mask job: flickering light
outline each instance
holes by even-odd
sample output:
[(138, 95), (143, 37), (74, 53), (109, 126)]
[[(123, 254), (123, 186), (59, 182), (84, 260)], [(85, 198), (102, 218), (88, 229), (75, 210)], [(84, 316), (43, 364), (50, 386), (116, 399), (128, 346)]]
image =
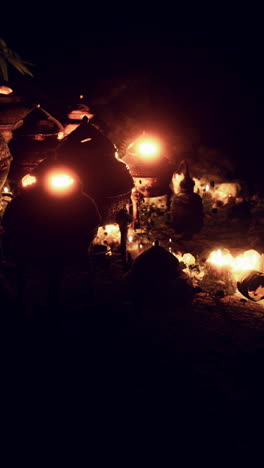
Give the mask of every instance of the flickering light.
[(160, 154), (160, 148), (159, 144), (156, 141), (146, 140), (138, 143), (137, 147), (137, 151), (139, 155), (145, 159), (149, 159), (151, 160), (157, 158)]
[(210, 187), (208, 183), (205, 188), (205, 190), (207, 193), (210, 189)]
[(44, 188), (46, 190), (54, 195), (66, 195), (73, 192), (77, 187), (76, 183), (78, 179), (74, 173), (66, 168), (62, 167), (58, 167), (48, 171), (43, 180)]
[(232, 266), (233, 258), (229, 251), (223, 251), (220, 249), (215, 250), (217, 251), (212, 251), (209, 256), (207, 260), (207, 262), (208, 262), (219, 267), (226, 266)]
[(118, 224), (114, 222), (114, 224), (105, 225), (98, 228), (97, 234), (95, 239), (95, 243), (100, 244), (105, 244), (105, 243), (112, 246), (115, 244), (120, 244), (120, 229)]
[(2, 85), (1, 87), (0, 85), (0, 94), (4, 95), (8, 95), (12, 93), (13, 91), (10, 87)]
[(64, 189), (69, 187), (74, 183), (74, 179), (70, 176), (67, 174), (56, 174), (50, 177), (50, 184), (54, 189), (59, 190)]
[(208, 262), (217, 267), (228, 267), (232, 272), (236, 280), (242, 272), (248, 272), (246, 271), (261, 269), (261, 255), (256, 251), (252, 249), (246, 251), (235, 257), (232, 256), (228, 249), (223, 250), (219, 249), (211, 252), (206, 262)]
[(57, 138), (59, 140), (63, 139), (64, 137), (64, 132), (62, 131), (58, 133)]
[(31, 186), (31, 185), (35, 184), (37, 180), (36, 177), (29, 174), (27, 174), (23, 177), (21, 182), (23, 187)]

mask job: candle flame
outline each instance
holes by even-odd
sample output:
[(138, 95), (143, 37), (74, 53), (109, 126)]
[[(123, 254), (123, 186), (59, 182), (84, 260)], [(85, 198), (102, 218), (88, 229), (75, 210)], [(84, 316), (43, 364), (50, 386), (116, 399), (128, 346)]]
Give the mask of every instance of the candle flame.
[(235, 277), (244, 272), (252, 270), (261, 270), (261, 255), (256, 251), (252, 249), (246, 251), (242, 253), (235, 257), (232, 256), (230, 252), (226, 249), (222, 250), (220, 249), (211, 252), (206, 262), (213, 264), (217, 267), (228, 267), (233, 273)]

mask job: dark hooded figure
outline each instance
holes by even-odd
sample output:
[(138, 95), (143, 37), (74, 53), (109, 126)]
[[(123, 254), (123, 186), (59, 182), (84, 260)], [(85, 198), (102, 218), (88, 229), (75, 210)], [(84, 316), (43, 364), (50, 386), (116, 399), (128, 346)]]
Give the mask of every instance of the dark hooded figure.
[[(94, 200), (86, 194), (82, 192), (80, 183), (76, 177), (75, 186), (69, 193), (60, 194), (49, 192), (43, 184), (39, 173), (39, 182), (21, 191), (19, 195), (12, 200), (5, 212), (2, 223), (4, 230), (4, 249), (5, 255), (14, 259), (22, 259), (26, 261), (48, 261), (57, 259), (66, 263), (72, 258), (85, 253), (96, 234), (101, 218)], [(49, 163), (50, 168), (57, 167), (53, 163)]]
[(180, 192), (174, 195), (171, 200), (172, 226), (176, 232), (182, 235), (184, 239), (188, 240), (192, 239), (193, 235), (197, 233), (202, 229), (204, 213), (202, 199), (197, 193), (194, 193), (193, 189), (195, 184), (189, 173), (188, 165), (186, 161), (182, 161), (180, 165), (179, 173), (183, 172), (184, 176), (183, 180), (180, 183)]
[(84, 117), (82, 123), (71, 133), (65, 138), (61, 142), (56, 149), (56, 154), (57, 160), (70, 166), (79, 176), (83, 184), (84, 191), (94, 198), (99, 208), (103, 208), (106, 198), (116, 197), (127, 193), (129, 199), (134, 182), (127, 165), (117, 156), (117, 151), (113, 143), (100, 131), (93, 125), (89, 123), (88, 119)]
[[(87, 254), (89, 246), (96, 235), (101, 219), (97, 206), (93, 199), (82, 191), (80, 182), (76, 176), (69, 180), (74, 180), (68, 193), (49, 190), (48, 180), (46, 170), (44, 175), (38, 174), (37, 182), (22, 190), (11, 202), (5, 211), (2, 223), (4, 229), (3, 240), (3, 248), (4, 258), (14, 262), (21, 273), (19, 280), (22, 285), (24, 272), (27, 265), (33, 264), (48, 272), (51, 283), (50, 287), (53, 291), (51, 296), (54, 300), (54, 291), (62, 275), (64, 266), (76, 263)], [(55, 173), (50, 171), (58, 170), (58, 165), (51, 161), (48, 173), (53, 178)], [(23, 291), (19, 294), (23, 297)], [(65, 169), (60, 167), (60, 171)]]

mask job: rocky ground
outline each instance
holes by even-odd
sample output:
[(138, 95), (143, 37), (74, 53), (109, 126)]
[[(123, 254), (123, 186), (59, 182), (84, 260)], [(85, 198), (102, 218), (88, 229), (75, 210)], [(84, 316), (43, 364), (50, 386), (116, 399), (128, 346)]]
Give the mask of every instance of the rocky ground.
[[(140, 452), (165, 457), (171, 450), (177, 460), (180, 453), (187, 460), (194, 454), (197, 459), (224, 460), (261, 459), (264, 379), (262, 373), (264, 361), (264, 306), (234, 295), (215, 301), (202, 291), (196, 294), (191, 306), (175, 303), (169, 307), (158, 304), (142, 304), (140, 298), (134, 304), (122, 295), (123, 266), (117, 249), (109, 264), (85, 264), (80, 268), (67, 270), (62, 284), (59, 303), (47, 306), (45, 279), (38, 270), (28, 272), (25, 306), (17, 305), (13, 296), (14, 272), (11, 267), (3, 269), (3, 276), (11, 286), (11, 293), (3, 296), (1, 312), (3, 353), (2, 358), (5, 374), (3, 387), (12, 403), (12, 411), (21, 413), (23, 418), (32, 418), (33, 426), (36, 417), (45, 420), (50, 432), (55, 431), (52, 422), (55, 414), (62, 426), (79, 429), (84, 424), (86, 429), (81, 431), (83, 436), (92, 426), (92, 439), (113, 451), (116, 446), (119, 454), (123, 448), (127, 458)], [(170, 239), (177, 250), (203, 256), (213, 248), (224, 246), (235, 252), (249, 247), (252, 230), (238, 219), (226, 224), (220, 216), (208, 219), (203, 230), (191, 240), (185, 242), (167, 228), (154, 230), (152, 235), (163, 243)], [(261, 246), (261, 229), (254, 226), (254, 242), (258, 239)]]

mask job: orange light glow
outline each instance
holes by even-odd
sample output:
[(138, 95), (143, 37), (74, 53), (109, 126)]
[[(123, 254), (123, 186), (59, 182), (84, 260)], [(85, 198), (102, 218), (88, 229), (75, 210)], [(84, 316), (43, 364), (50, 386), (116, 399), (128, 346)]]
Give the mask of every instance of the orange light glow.
[(59, 174), (55, 174), (50, 177), (50, 185), (53, 189), (58, 190), (63, 190), (69, 188), (74, 183), (74, 179), (69, 175), (68, 174), (58, 173)]
[(81, 143), (84, 143), (92, 140), (92, 138), (87, 138), (83, 140), (81, 140)]
[(0, 94), (4, 95), (8, 95), (12, 93), (13, 91), (10, 87), (4, 86), (0, 86)]
[(67, 124), (64, 130), (65, 137), (66, 136), (68, 135), (72, 132), (78, 127), (78, 124)]
[[(156, 159), (160, 158), (162, 150), (162, 147), (160, 139), (154, 135), (143, 134), (128, 145), (126, 153), (125, 161), (129, 164), (133, 163), (133, 158), (136, 162), (136, 159), (140, 158), (146, 162), (151, 162)], [(132, 161), (131, 159), (132, 156)]]
[(160, 156), (160, 145), (155, 141), (149, 140), (145, 140), (140, 142), (139, 142), (136, 149), (137, 149), (137, 153), (142, 157), (147, 160), (151, 160), (155, 159)]
[(36, 177), (29, 174), (28, 174), (23, 177), (21, 182), (23, 187), (31, 186), (31, 185), (35, 184), (37, 180)]
[(229, 267), (233, 274), (236, 279), (238, 278), (241, 273), (252, 270), (261, 270), (261, 266), (262, 261), (261, 256), (258, 252), (252, 249), (246, 251), (235, 257), (232, 256), (230, 252), (226, 249), (223, 250), (219, 249), (211, 252), (207, 260), (210, 263), (220, 268), (223, 267)]
[(72, 120), (79, 120), (81, 121), (85, 115), (88, 119), (92, 119), (93, 116), (94, 118), (94, 114), (90, 113), (87, 109), (87, 111), (82, 111), (78, 109), (74, 110), (73, 110), (68, 114), (68, 118)]
[(216, 186), (213, 194), (213, 198), (220, 201), (224, 204), (228, 203), (230, 198), (235, 198), (237, 195), (239, 191), (240, 187), (238, 183), (222, 183), (217, 185)]
[(59, 140), (63, 139), (64, 137), (64, 132), (62, 131), (58, 133), (57, 138)]
[(152, 142), (149, 142), (145, 141), (147, 142), (142, 142), (139, 146), (139, 152), (143, 155), (147, 157), (150, 156), (152, 156), (158, 152), (158, 148), (157, 145)]
[(105, 244), (105, 243), (109, 245), (119, 244), (120, 242), (120, 230), (119, 226), (116, 222), (115, 224), (111, 224), (103, 226), (98, 227), (97, 235), (95, 239), (95, 243), (101, 244)]
[(45, 176), (43, 181), (45, 189), (53, 195), (63, 196), (70, 194), (77, 189), (78, 185), (78, 178), (75, 173), (66, 167), (62, 167), (58, 166), (47, 172)]

